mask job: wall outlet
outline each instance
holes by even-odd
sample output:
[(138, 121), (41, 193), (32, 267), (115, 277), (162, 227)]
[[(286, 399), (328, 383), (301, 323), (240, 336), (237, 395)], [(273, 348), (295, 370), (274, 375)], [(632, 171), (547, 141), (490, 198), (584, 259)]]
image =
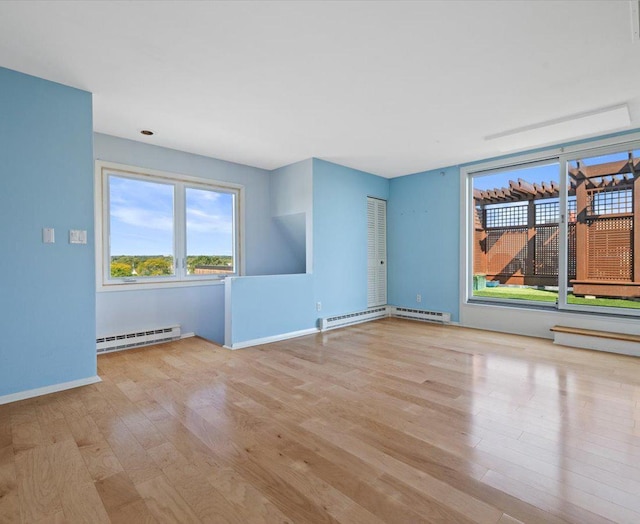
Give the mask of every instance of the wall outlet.
[(316, 305), (316, 309), (319, 313), (321, 311), (322, 307), (322, 306), (321, 302), (317, 302)]
[(416, 301), (417, 303), (421, 303), (421, 298), (422, 300), (421, 294), (417, 294), (416, 297)]

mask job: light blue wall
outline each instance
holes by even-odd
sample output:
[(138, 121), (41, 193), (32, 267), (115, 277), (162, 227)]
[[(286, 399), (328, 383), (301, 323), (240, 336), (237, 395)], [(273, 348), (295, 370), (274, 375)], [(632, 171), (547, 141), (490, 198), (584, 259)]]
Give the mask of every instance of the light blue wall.
[(324, 317), (366, 309), (367, 305), (367, 196), (388, 200), (389, 194), (389, 180), (381, 177), (314, 158), (313, 163), (313, 193), (314, 237), (313, 242), (315, 299), (322, 304), (322, 310), (319, 316)]
[[(460, 199), (460, 184), (459, 167), (443, 169), (390, 179), (389, 201), (387, 212), (388, 242), (388, 301), (392, 305), (452, 313), (452, 320), (457, 321), (459, 317), (458, 291), (459, 287)], [(422, 295), (421, 304), (416, 301), (416, 294)]]
[(306, 233), (307, 215), (304, 213), (296, 213), (294, 214), (281, 215), (272, 217), (273, 225), (273, 246), (275, 249), (276, 255), (281, 261), (281, 269), (280, 274), (296, 274), (305, 273), (307, 268), (306, 245)]
[[(389, 180), (322, 160), (314, 159), (280, 169), (282, 187), (276, 190), (282, 199), (273, 199), (274, 210), (285, 201), (289, 207), (297, 200), (297, 207), (286, 208), (296, 211), (309, 208), (309, 202), (304, 204), (306, 198), (312, 196), (312, 204), (313, 273), (304, 274), (237, 278), (225, 281), (227, 309), (226, 345), (233, 346), (249, 341), (318, 327), (318, 318), (365, 309), (367, 305), (367, 196), (387, 199), (389, 195)], [(312, 188), (308, 185), (310, 165), (312, 168)], [(316, 302), (322, 302), (322, 311), (316, 311)], [(287, 181), (288, 177), (304, 177)], [(288, 182), (294, 183), (287, 190)]]
[[(96, 376), (94, 251), (93, 244), (92, 94), (5, 69), (0, 67), (0, 166), (2, 186), (0, 193), (0, 243), (3, 247), (0, 267), (0, 396)], [(88, 230), (89, 244), (72, 246), (67, 239), (71, 228)], [(56, 244), (42, 244), (42, 227), (55, 227)]]
[(303, 273), (312, 271), (313, 205), (313, 192), (312, 179), (313, 161), (309, 159), (304, 161), (289, 165), (270, 172), (271, 207), (274, 229), (274, 242), (277, 242), (277, 251), (283, 273)]
[(227, 298), (227, 322), (225, 344), (229, 347), (233, 347), (240, 343), (313, 328), (316, 326), (317, 316), (313, 299), (313, 276), (309, 274), (298, 274), (296, 275), (282, 275), (230, 278), (225, 281), (225, 290)]
[(214, 285), (209, 285), (97, 293), (96, 306), (97, 335), (99, 337), (170, 326), (179, 324), (183, 334), (194, 333), (204, 338), (222, 344), (224, 340), (224, 286), (221, 282)]
[[(245, 228), (244, 257), (248, 276), (283, 272), (273, 238), (273, 230), (271, 218), (269, 172), (261, 169), (102, 134), (95, 134), (95, 155), (96, 159), (215, 180), (231, 182), (244, 185), (245, 191)], [(224, 342), (224, 293), (222, 284), (187, 287), (126, 291), (110, 291), (97, 293), (97, 332), (99, 336), (121, 333), (131, 330), (148, 329), (180, 324), (184, 333), (193, 333), (221, 344)]]

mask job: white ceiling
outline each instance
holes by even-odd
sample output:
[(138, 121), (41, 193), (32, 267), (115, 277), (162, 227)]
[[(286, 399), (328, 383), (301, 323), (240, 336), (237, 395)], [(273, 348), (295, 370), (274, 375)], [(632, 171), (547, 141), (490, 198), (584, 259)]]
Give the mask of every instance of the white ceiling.
[[(269, 169), (314, 156), (387, 177), (396, 176), (494, 156), (500, 152), (483, 137), (557, 118), (628, 102), (633, 128), (640, 127), (640, 43), (632, 43), (629, 1), (603, 1), (333, 2), (141, 2), (18, 2), (0, 1), (0, 66), (94, 92), (94, 129), (104, 133)], [(149, 139), (138, 133), (144, 127), (157, 132)]]

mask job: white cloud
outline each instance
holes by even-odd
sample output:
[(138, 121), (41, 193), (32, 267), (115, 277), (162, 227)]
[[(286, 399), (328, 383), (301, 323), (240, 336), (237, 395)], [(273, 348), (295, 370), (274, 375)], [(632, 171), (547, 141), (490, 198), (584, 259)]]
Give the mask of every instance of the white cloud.
[(190, 203), (197, 204), (201, 202), (213, 202), (218, 200), (222, 195), (221, 193), (213, 191), (207, 190), (202, 190), (191, 188), (187, 188), (187, 198)]
[(224, 233), (232, 233), (232, 224), (231, 217), (217, 214), (208, 213), (202, 210), (190, 209), (187, 212), (187, 231), (205, 233), (209, 232)]
[(170, 232), (173, 231), (173, 216), (168, 216), (163, 212), (136, 207), (112, 206), (111, 212), (111, 216), (125, 224), (136, 227)]

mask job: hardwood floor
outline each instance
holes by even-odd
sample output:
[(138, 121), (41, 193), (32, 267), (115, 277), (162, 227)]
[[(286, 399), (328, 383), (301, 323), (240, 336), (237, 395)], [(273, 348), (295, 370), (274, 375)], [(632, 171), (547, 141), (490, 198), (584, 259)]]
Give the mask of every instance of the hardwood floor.
[(640, 522), (640, 359), (553, 346), (550, 341), (393, 319), (387, 319), (321, 334), (232, 352), (196, 338), (169, 344), (101, 356), (98, 361), (101, 383), (0, 407), (0, 522), (141, 523), (147, 522), (274, 523), (338, 522), (367, 524), (437, 522), (468, 523), (561, 523)]

